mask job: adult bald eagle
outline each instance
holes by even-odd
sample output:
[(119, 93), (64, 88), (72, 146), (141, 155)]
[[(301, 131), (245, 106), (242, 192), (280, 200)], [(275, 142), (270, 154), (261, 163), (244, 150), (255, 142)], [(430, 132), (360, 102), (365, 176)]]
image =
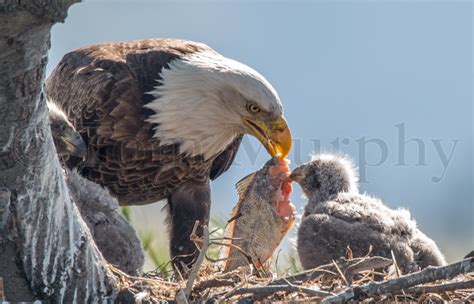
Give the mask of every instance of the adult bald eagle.
[(175, 265), (182, 271), (195, 260), (196, 248), (189, 238), (196, 219), (205, 224), (208, 220), (210, 205), (210, 182), (228, 169), (234, 159), (243, 135), (248, 134), (255, 136), (272, 156), (278, 155), (287, 156), (291, 147), (291, 136), (283, 114), (282, 104), (275, 90), (265, 78), (250, 67), (222, 56), (205, 44), (173, 39), (151, 39), (128, 42), (100, 44), (82, 48), (65, 55), (46, 82), (46, 93), (49, 99), (65, 112), (76, 129), (82, 136), (88, 148), (88, 156), (80, 171), (83, 176), (108, 188), (118, 199), (120, 205), (140, 205), (167, 199), (169, 208), (171, 252)]

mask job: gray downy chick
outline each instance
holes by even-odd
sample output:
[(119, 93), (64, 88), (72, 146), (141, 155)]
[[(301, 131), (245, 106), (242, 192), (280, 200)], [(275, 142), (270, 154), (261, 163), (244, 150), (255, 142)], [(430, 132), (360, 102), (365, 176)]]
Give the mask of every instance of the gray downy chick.
[[(83, 219), (89, 228), (97, 246), (107, 261), (128, 274), (134, 275), (138, 274), (144, 263), (144, 256), (140, 241), (136, 234), (134, 229), (119, 212), (117, 200), (111, 196), (109, 192), (99, 185), (84, 178), (76, 171), (66, 170), (66, 181), (72, 198), (79, 210)], [(66, 116), (54, 103), (48, 102), (50, 125), (53, 139), (57, 152), (64, 164), (72, 155), (84, 160), (87, 152), (86, 146), (82, 138), (69, 121)]]
[(295, 169), (290, 178), (299, 183), (308, 200), (298, 232), (297, 243), (297, 249), (303, 269), (310, 269), (330, 262), (344, 256), (348, 246), (352, 251), (354, 257), (365, 256), (372, 245), (371, 254), (391, 258), (393, 252), (399, 267), (403, 273), (416, 271), (429, 265), (446, 265), (445, 259), (433, 240), (429, 238), (418, 229), (408, 210), (400, 209), (393, 210), (389, 208), (379, 199), (359, 193), (357, 172), (351, 160), (343, 156), (323, 154), (314, 156), (312, 161)]
[(99, 185), (81, 176), (76, 170), (67, 173), (66, 180), (72, 199), (76, 204), (94, 239), (97, 246), (106, 260), (111, 264), (128, 274), (133, 275), (138, 275), (144, 264), (144, 255), (141, 243), (134, 229), (119, 211), (117, 200), (111, 196), (109, 192)]
[(72, 156), (76, 157), (82, 160), (86, 158), (87, 150), (86, 145), (82, 137), (75, 129), (62, 110), (57, 107), (54, 103), (48, 101), (47, 104), (49, 112), (49, 116), (51, 132), (56, 149), (57, 152), (63, 162), (67, 161)]

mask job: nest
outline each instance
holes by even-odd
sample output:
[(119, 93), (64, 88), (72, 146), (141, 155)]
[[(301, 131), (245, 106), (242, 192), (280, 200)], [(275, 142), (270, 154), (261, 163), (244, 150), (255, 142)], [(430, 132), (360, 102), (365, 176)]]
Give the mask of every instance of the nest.
[(176, 303), (227, 302), (249, 303), (259, 301), (339, 303), (348, 301), (381, 302), (433, 302), (437, 303), (459, 301), (469, 302), (474, 300), (474, 257), (469, 257), (463, 260), (444, 266), (431, 266), (417, 272), (404, 275), (400, 274), (395, 260), (376, 256), (368, 256), (360, 258), (342, 258), (329, 264), (287, 276), (279, 277), (267, 269), (255, 270), (251, 265), (228, 272), (217, 271), (217, 266), (210, 263), (202, 266), (206, 248), (206, 234), (201, 252), (187, 280), (164, 278), (157, 272), (148, 273), (143, 277), (131, 277), (112, 267), (112, 272), (116, 275), (120, 291), (117, 302), (163, 303), (167, 301)]

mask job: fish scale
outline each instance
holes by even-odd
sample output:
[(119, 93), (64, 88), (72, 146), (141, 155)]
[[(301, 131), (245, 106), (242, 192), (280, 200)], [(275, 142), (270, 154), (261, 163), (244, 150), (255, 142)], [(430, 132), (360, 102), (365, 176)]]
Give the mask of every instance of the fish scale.
[[(288, 177), (289, 173), (288, 162), (274, 157), (266, 163), (261, 169), (245, 177), (237, 183), (236, 187), (239, 194), (239, 199), (233, 211), (226, 234), (231, 240), (226, 241), (228, 245), (224, 249), (220, 257), (226, 259), (224, 263), (224, 270), (228, 271), (251, 264), (260, 268), (272, 255), (285, 235), (293, 225), (295, 219), (293, 206), (288, 199), (291, 192), (291, 182)], [(234, 247), (235, 245), (244, 251), (246, 255)]]

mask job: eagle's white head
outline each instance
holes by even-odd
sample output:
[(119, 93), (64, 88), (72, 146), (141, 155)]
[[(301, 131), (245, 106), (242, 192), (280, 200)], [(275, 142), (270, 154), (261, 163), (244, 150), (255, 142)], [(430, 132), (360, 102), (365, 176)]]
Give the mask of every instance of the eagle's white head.
[(291, 135), (283, 115), (283, 107), (275, 90), (263, 76), (251, 68), (243, 64), (225, 57), (213, 51), (206, 51), (191, 54), (171, 62), (168, 68), (162, 70), (160, 83), (151, 93), (156, 99), (146, 106), (156, 113), (149, 118), (150, 122), (158, 124), (154, 136), (160, 139), (161, 144), (180, 144), (181, 153), (190, 156), (203, 155), (206, 160), (222, 152), (239, 134), (251, 134), (258, 138), (272, 156), (279, 155), (283, 157), (287, 155), (291, 147)]

